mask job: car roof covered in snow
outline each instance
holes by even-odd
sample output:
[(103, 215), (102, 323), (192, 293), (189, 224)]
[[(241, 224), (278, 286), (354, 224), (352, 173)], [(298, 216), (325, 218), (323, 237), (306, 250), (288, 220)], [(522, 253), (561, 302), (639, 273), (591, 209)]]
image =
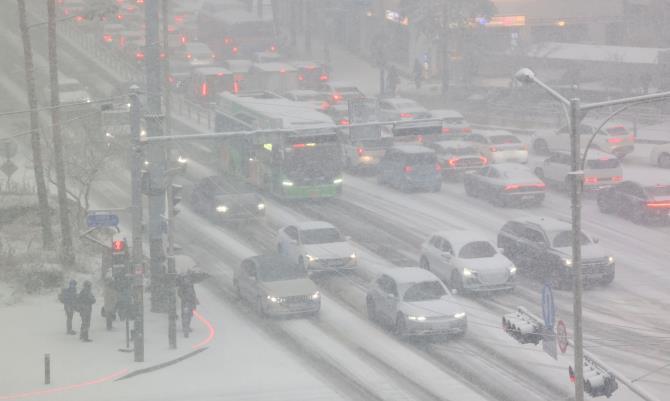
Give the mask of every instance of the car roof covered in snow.
[(306, 221), (298, 223), (297, 222), (296, 227), (300, 230), (309, 230), (316, 229), (331, 228), (335, 228), (332, 224), (324, 221)]
[(550, 217), (543, 217), (533, 216), (515, 220), (523, 223), (527, 223), (542, 227), (545, 231), (550, 232), (570, 230), (571, 226), (569, 222), (560, 220)]
[(394, 144), (392, 148), (405, 153), (417, 154), (430, 153), (434, 153), (434, 150), (427, 147), (421, 145), (407, 144)]
[(441, 140), (443, 141), (438, 141), (434, 142), (434, 144), (440, 147), (445, 149), (450, 148), (460, 148), (458, 149), (470, 148), (474, 149), (475, 145), (471, 142), (456, 140)]
[(488, 242), (492, 244), (492, 242), (488, 239), (486, 234), (480, 231), (474, 230), (443, 230), (434, 234), (448, 240), (451, 244), (455, 254), (457, 255), (462, 247), (472, 242), (476, 242), (483, 241)]
[(254, 63), (250, 70), (256, 70), (264, 72), (278, 72), (282, 73), (289, 72), (297, 72), (296, 68), (289, 64), (281, 62), (265, 62), (261, 63)]
[(416, 267), (408, 267), (400, 268), (387, 269), (383, 274), (392, 278), (398, 283), (413, 283), (431, 281), (440, 281), (434, 274), (427, 270)]
[[(617, 157), (613, 155), (604, 151), (595, 149), (589, 149), (587, 156), (587, 160), (602, 159), (613, 159)], [(550, 152), (553, 153), (566, 155), (570, 155), (570, 151), (566, 150), (558, 150)]]
[(433, 117), (438, 118), (464, 118), (464, 116), (459, 112), (455, 110), (447, 109), (437, 109), (433, 110), (430, 110), (431, 113)]

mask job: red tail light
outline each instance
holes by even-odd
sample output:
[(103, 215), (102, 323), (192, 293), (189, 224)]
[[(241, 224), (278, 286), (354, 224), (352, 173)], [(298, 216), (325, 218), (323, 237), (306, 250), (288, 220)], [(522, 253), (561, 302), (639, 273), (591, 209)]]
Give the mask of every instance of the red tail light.
[(442, 167), (440, 163), (436, 163), (435, 165), (435, 169), (438, 173), (442, 171)]
[(359, 157), (363, 155), (364, 151), (364, 148), (360, 147), (359, 146), (356, 150), (357, 153)]
[(144, 53), (140, 51), (137, 51), (135, 55), (136, 60), (140, 61), (144, 60)]
[(482, 156), (479, 157), (482, 162), (483, 166), (484, 165), (488, 164), (488, 159), (486, 157)]
[(184, 16), (180, 15), (176, 15), (174, 18), (175, 22), (179, 24), (182, 24), (184, 21)]
[(454, 167), (456, 166), (459, 160), (459, 158), (453, 158), (455, 159), (450, 159), (448, 162), (449, 166)]
[(497, 148), (493, 146), (494, 147), (490, 147), (490, 151), (492, 152), (496, 152), (497, 150)]
[(201, 96), (206, 97), (208, 94), (208, 87), (206, 82), (203, 82), (201, 86)]
[(442, 129), (442, 133), (448, 134), (449, 132), (450, 134), (450, 129), (447, 127), (443, 127)]
[(338, 93), (336, 93), (332, 95), (333, 100), (337, 102), (340, 102), (338, 101), (342, 100), (342, 95)]
[(598, 182), (598, 178), (596, 177), (584, 177), (584, 183), (587, 184), (597, 184)]
[(298, 76), (298, 80), (300, 81), (304, 81), (305, 78), (304, 75), (300, 74)]
[(230, 44), (232, 43), (232, 39), (229, 37), (224, 37), (224, 44)]
[(236, 79), (233, 83), (233, 91), (235, 94), (239, 93), (239, 84), (237, 80)]
[(322, 74), (319, 76), (319, 80), (322, 81), (328, 81), (329, 77), (327, 74)]
[(124, 15), (122, 14), (118, 14), (117, 13), (116, 18), (118, 21), (122, 21), (124, 19)]
[(327, 110), (330, 106), (331, 105), (327, 102), (326, 101), (322, 102), (322, 103), (320, 107), (323, 110)]
[(192, 59), (192, 55), (191, 53), (187, 53), (186, 56), (187, 59), (190, 60)]
[(546, 186), (546, 184), (544, 183), (537, 183), (539, 184), (534, 184), (533, 187), (540, 188), (545, 188)]
[(277, 47), (275, 45), (271, 45), (270, 48), (270, 52), (275, 52), (277, 51)]
[(615, 144), (620, 143), (624, 141), (624, 139), (619, 137), (614, 137), (612, 138), (608, 138), (608, 143), (610, 143)]
[(508, 184), (510, 185), (506, 185), (505, 189), (506, 191), (519, 189), (520, 187), (520, 185), (516, 184)]
[(623, 177), (621, 176), (613, 176), (612, 179), (613, 182), (619, 182), (623, 180)]
[(187, 42), (187, 37), (184, 35), (183, 34), (180, 38), (180, 43), (182, 44), (186, 44)]
[(82, 22), (84, 19), (84, 17), (80, 15), (79, 15), (75, 17), (75, 20), (78, 22)]
[(424, 136), (422, 135), (417, 135), (417, 139), (419, 143), (423, 143), (424, 141)]
[(412, 118), (415, 116), (411, 113), (400, 113), (400, 118)]
[(412, 166), (407, 165), (403, 167), (405, 168), (403, 169), (404, 173), (408, 174), (412, 172), (413, 170)]
[(647, 202), (646, 205), (648, 208), (657, 209), (670, 209), (670, 202)]
[(238, 47), (233, 47), (231, 50), (233, 54), (237, 54), (239, 50)]
[(343, 125), (345, 126), (349, 125), (349, 120), (347, 119), (342, 119), (339, 121), (339, 125)]
[(107, 35), (103, 35), (103, 41), (108, 42), (106, 43), (111, 43), (113, 40), (113, 36), (109, 34), (105, 34)]
[(471, 133), (472, 131), (470, 127), (464, 127), (463, 129), (462, 127), (462, 132), (465, 133)]
[(293, 144), (292, 147), (295, 148), (305, 148), (306, 146), (307, 145), (303, 143), (299, 143), (297, 144)]

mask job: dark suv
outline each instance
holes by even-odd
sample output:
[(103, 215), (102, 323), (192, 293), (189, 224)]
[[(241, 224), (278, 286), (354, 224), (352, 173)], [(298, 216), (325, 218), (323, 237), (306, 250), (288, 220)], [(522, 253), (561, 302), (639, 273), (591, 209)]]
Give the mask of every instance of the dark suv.
[(417, 145), (395, 145), (386, 151), (378, 165), (378, 183), (383, 184), (388, 184), (403, 191), (408, 191), (416, 189), (431, 190), (429, 191), (437, 192), (441, 190), (442, 180), (442, 168), (437, 159), (435, 152), (431, 149)]
[[(570, 288), (573, 278), (572, 261), (571, 256), (572, 232), (570, 223), (550, 218), (540, 218), (535, 217), (510, 221), (503, 226), (498, 234), (497, 245), (503, 252), (521, 271), (551, 284), (553, 288), (564, 289)], [(591, 238), (582, 232), (580, 237), (582, 248), (582, 276), (585, 283), (595, 283), (608, 284), (613, 281), (615, 274), (615, 267), (614, 258), (606, 254), (596, 239)]]

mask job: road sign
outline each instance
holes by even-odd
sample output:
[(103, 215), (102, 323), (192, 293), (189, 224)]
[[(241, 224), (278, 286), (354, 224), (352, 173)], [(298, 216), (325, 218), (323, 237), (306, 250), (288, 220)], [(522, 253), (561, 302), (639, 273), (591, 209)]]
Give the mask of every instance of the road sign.
[(18, 168), (17, 167), (11, 160), (6, 160), (0, 167), (0, 171), (1, 171), (9, 178), (15, 173)]
[(542, 307), (543, 317), (545, 325), (549, 330), (553, 330), (555, 323), (555, 306), (554, 302), (553, 293), (549, 284), (545, 284), (542, 293)]
[(549, 329), (545, 327), (543, 330), (543, 341), (542, 348), (543, 346), (543, 351), (553, 358), (557, 360), (557, 354), (556, 335), (553, 330), (554, 329)]
[(109, 227), (118, 226), (119, 222), (118, 216), (114, 214), (106, 212), (94, 212), (86, 216), (86, 220), (88, 228), (101, 227)]
[(560, 349), (561, 353), (565, 353), (567, 349), (568, 344), (568, 340), (566, 327), (565, 323), (560, 319), (557, 324), (556, 331), (556, 337), (559, 349)]

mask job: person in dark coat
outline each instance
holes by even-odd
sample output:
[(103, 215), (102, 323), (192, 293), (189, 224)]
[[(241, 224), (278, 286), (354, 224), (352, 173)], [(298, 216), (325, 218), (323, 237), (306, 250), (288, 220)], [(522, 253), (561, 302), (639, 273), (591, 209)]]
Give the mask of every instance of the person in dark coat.
[(62, 289), (58, 297), (59, 301), (63, 303), (66, 316), (66, 334), (71, 335), (77, 334), (75, 333), (77, 332), (72, 330), (72, 321), (75, 310), (77, 297), (77, 287), (76, 289), (77, 282), (74, 280), (70, 280), (68, 287)]
[(80, 339), (85, 342), (90, 342), (88, 330), (89, 332), (92, 312), (92, 306), (96, 301), (91, 289), (92, 286), (90, 281), (85, 281), (83, 288), (77, 297), (77, 309), (80, 315), (82, 322), (81, 324)]
[(397, 69), (394, 65), (391, 65), (388, 70), (387, 83), (388, 91), (391, 96), (395, 96), (396, 92), (396, 89), (399, 82), (399, 77)]
[(418, 90), (421, 86), (421, 82), (423, 78), (423, 68), (419, 60), (415, 58), (413, 69), (413, 73), (414, 77), (415, 85)]
[(181, 302), (181, 312), (182, 326), (184, 337), (188, 337), (191, 330), (190, 325), (193, 313), (199, 303), (195, 290), (194, 285), (195, 280), (192, 272), (190, 271), (177, 279), (177, 292)]

